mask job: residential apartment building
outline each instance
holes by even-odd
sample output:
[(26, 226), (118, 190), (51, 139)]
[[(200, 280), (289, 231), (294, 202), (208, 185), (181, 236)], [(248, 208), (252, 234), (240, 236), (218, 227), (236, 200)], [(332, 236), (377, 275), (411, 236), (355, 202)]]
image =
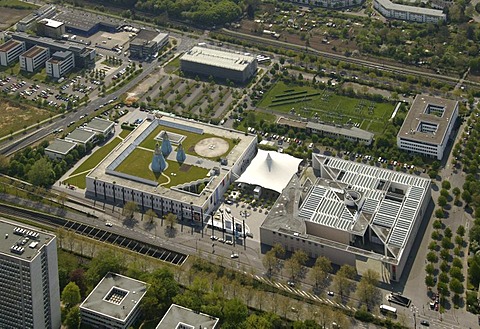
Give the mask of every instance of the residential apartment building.
[(44, 67), (45, 63), (50, 57), (50, 52), (48, 48), (38, 46), (34, 46), (19, 56), (20, 66), (21, 69), (28, 72), (33, 72), (40, 67)]
[(446, 21), (446, 15), (440, 10), (411, 6), (397, 4), (392, 2), (388, 0), (374, 0), (373, 4), (375, 9), (382, 15), (387, 18), (397, 19), (402, 20), (421, 23), (437, 23), (441, 22)]
[(401, 149), (414, 153), (435, 158), (441, 160), (443, 156), (458, 115), (459, 105), (457, 101), (450, 100), (423, 95), (417, 95), (409, 111), (397, 136), (397, 146)]
[(75, 67), (75, 61), (73, 53), (69, 51), (56, 51), (52, 56), (46, 63), (46, 72), (48, 76), (55, 78), (59, 78), (63, 76), (68, 72)]
[(11, 329), (59, 329), (61, 324), (60, 298), (58, 272), (56, 236), (37, 229), (21, 226), (0, 218), (0, 232), (2, 236), (0, 243), (0, 327)]
[(291, 0), (291, 2), (302, 4), (308, 6), (316, 6), (328, 8), (339, 8), (356, 6), (361, 4), (365, 1), (363, 0)]
[(0, 65), (4, 66), (8, 66), (11, 63), (17, 60), (21, 53), (23, 53), (26, 49), (25, 43), (21, 41), (13, 40), (8, 40), (8, 41), (1, 45), (0, 46)]

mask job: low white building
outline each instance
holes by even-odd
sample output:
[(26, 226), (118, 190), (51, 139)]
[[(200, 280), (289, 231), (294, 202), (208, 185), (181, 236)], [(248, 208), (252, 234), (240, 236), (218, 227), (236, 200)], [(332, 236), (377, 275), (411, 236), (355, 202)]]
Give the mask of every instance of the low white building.
[(443, 156), (458, 116), (459, 106), (458, 102), (456, 101), (423, 95), (417, 95), (409, 111), (397, 136), (397, 145), (400, 149), (425, 156), (432, 157), (441, 160)]
[(19, 56), (20, 68), (25, 71), (32, 73), (38, 68), (44, 66), (46, 61), (50, 58), (50, 53), (49, 48), (38, 46), (33, 46)]
[(342, 125), (326, 124), (312, 122), (308, 122), (306, 126), (307, 131), (312, 134), (316, 134), (321, 136), (325, 136), (336, 139), (342, 138), (354, 142), (359, 142), (369, 146), (373, 142), (374, 134), (368, 131), (355, 127), (343, 127)]
[(64, 76), (68, 72), (75, 67), (75, 61), (73, 53), (69, 51), (56, 51), (52, 56), (46, 63), (46, 72), (48, 76), (55, 78), (59, 78)]
[(23, 53), (26, 49), (25, 42), (14, 40), (9, 40), (0, 46), (0, 65), (5, 66), (7, 66), (18, 59), (21, 53)]
[(67, 141), (72, 142), (86, 146), (87, 143), (95, 143), (96, 139), (96, 133), (91, 131), (89, 131), (79, 128), (77, 128), (66, 136), (64, 139)]
[(45, 153), (49, 158), (53, 160), (62, 159), (71, 151), (75, 148), (77, 144), (76, 143), (60, 139), (55, 139), (57, 140), (52, 141), (46, 149), (45, 147)]
[(193, 329), (197, 328), (202, 329), (216, 329), (219, 319), (210, 315), (202, 313), (174, 304), (172, 304), (155, 329)]
[(87, 325), (97, 329), (126, 329), (132, 326), (139, 314), (140, 310), (139, 306), (141, 301), (149, 287), (147, 283), (114, 273), (107, 273), (80, 306), (81, 320), (83, 325)]
[(441, 22), (446, 21), (446, 15), (441, 10), (426, 8), (411, 6), (397, 4), (392, 2), (388, 0), (374, 0), (373, 5), (376, 10), (382, 15), (387, 18), (397, 19), (402, 20), (421, 23), (437, 23)]

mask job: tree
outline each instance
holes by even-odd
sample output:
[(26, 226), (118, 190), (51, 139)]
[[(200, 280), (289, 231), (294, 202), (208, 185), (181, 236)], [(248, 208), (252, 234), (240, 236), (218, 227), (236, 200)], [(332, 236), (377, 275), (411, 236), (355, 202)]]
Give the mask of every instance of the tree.
[(433, 223), (433, 228), (437, 230), (442, 229), (443, 227), (442, 221), (440, 220), (435, 220)]
[(443, 209), (441, 208), (437, 208), (439, 209), (436, 209), (435, 213), (435, 217), (440, 219), (445, 217), (445, 213)]
[(428, 288), (432, 288), (435, 284), (435, 281), (433, 276), (431, 275), (427, 275), (425, 279), (425, 283)]
[(155, 219), (157, 219), (158, 218), (156, 212), (151, 209), (149, 209), (145, 214), (145, 215), (147, 219), (148, 223), (153, 224)]
[(335, 276), (333, 281), (335, 288), (342, 299), (349, 294), (350, 290), (353, 288), (353, 284), (351, 280), (352, 279), (353, 279), (356, 274), (355, 270), (352, 266), (348, 265), (343, 265), (338, 271)]
[(223, 328), (241, 328), (248, 316), (248, 308), (243, 302), (236, 298), (225, 301), (223, 309), (223, 313), (225, 322)]
[(123, 211), (123, 215), (128, 219), (133, 219), (135, 212), (139, 211), (138, 210), (138, 204), (133, 201), (128, 201), (124, 206)]
[(466, 231), (464, 226), (462, 225), (460, 225), (457, 229), (456, 231), (457, 235), (461, 236), (462, 237), (464, 236)]
[(275, 256), (278, 258), (283, 258), (285, 254), (285, 250), (283, 246), (279, 243), (275, 243), (273, 246), (272, 250), (274, 250)]
[(438, 197), (438, 201), (437, 201), (439, 206), (443, 208), (446, 206), (447, 202), (447, 198), (445, 196), (441, 195)]
[(4, 155), (0, 155), (0, 173), (4, 173), (4, 175), (7, 171), (9, 166), (9, 162), (8, 158)]
[(329, 259), (323, 256), (317, 258), (315, 264), (310, 271), (310, 275), (313, 281), (315, 281), (315, 286), (318, 287), (318, 285), (323, 285), (328, 277), (328, 273), (332, 271), (332, 268), (331, 263)]
[(80, 310), (78, 306), (74, 306), (76, 307), (71, 308), (68, 312), (65, 319), (65, 324), (68, 329), (76, 329), (80, 328), (81, 321), (80, 320)]
[(288, 274), (290, 278), (295, 279), (300, 273), (302, 269), (302, 267), (298, 260), (293, 257), (291, 257), (284, 262), (284, 267)]
[(275, 251), (272, 249), (268, 251), (262, 259), (262, 263), (265, 268), (267, 271), (268, 276), (270, 276), (273, 272), (277, 265), (277, 259), (275, 256)]
[(452, 266), (450, 269), (449, 273), (453, 280), (453, 277), (461, 282), (465, 281), (464, 280), (464, 277), (463, 272), (461, 268)]
[(70, 282), (63, 290), (61, 295), (61, 299), (62, 301), (65, 305), (67, 309), (69, 309), (76, 305), (80, 303), (81, 299), (81, 296), (79, 287), (74, 282)]
[(435, 252), (431, 251), (427, 254), (427, 260), (432, 263), (434, 263), (438, 262), (438, 257)]
[(377, 287), (380, 275), (375, 270), (368, 269), (363, 275), (357, 287), (356, 293), (360, 301), (362, 301), (368, 308), (374, 304), (375, 300), (377, 300), (380, 295), (380, 291)]
[(121, 260), (114, 251), (108, 250), (102, 250), (91, 260), (90, 265), (86, 273), (86, 278), (90, 285), (95, 285), (109, 272), (117, 273), (121, 273), (123, 268)]
[(449, 286), (450, 290), (456, 294), (462, 294), (464, 290), (463, 284), (456, 278), (454, 278), (450, 281)]
[(451, 185), (449, 181), (445, 180), (443, 181), (442, 182), (442, 189), (449, 190), (451, 187)]
[(51, 185), (54, 181), (55, 177), (55, 173), (53, 169), (52, 164), (47, 158), (42, 158), (35, 162), (31, 167), (27, 174), (28, 181), (36, 186), (41, 186), (46, 187)]
[(428, 263), (425, 268), (426, 272), (428, 275), (432, 275), (434, 274), (435, 268), (433, 264), (432, 263)]
[(177, 221), (177, 217), (176, 215), (172, 213), (168, 213), (165, 219), (165, 220), (167, 224), (170, 228), (170, 230), (174, 230), (174, 226), (175, 226)]
[(302, 250), (301, 249), (297, 249), (292, 256), (292, 258), (296, 260), (302, 267), (307, 262), (308, 258), (307, 254)]

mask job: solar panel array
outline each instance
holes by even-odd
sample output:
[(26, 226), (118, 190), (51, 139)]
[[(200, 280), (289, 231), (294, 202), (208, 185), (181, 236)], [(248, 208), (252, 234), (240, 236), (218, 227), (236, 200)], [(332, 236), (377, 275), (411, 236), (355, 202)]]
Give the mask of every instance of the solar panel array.
[[(387, 244), (400, 248), (404, 246), (413, 226), (426, 191), (430, 186), (430, 180), (420, 177), (336, 158), (329, 157), (327, 164), (322, 164), (327, 168), (336, 170), (341, 176), (341, 182), (348, 185), (350, 189), (358, 191), (363, 193), (364, 201), (361, 211), (373, 215), (373, 224), (390, 229)], [(312, 187), (300, 209), (299, 216), (310, 221), (344, 230), (348, 230), (355, 223), (356, 214), (352, 214), (345, 205), (342, 199), (328, 187), (316, 186)], [(394, 200), (386, 198), (387, 188), (392, 184), (396, 185), (404, 190), (403, 200)]]

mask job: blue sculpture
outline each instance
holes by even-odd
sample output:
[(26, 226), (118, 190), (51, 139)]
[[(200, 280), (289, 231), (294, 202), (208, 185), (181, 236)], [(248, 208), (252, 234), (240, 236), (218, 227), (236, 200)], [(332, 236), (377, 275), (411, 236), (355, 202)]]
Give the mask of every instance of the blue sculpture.
[(183, 163), (185, 161), (186, 157), (186, 155), (182, 144), (180, 143), (177, 149), (176, 159), (178, 163)]
[(158, 142), (155, 147), (155, 151), (153, 157), (151, 165), (151, 168), (153, 172), (160, 173), (164, 171), (162, 170), (166, 170), (167, 164), (158, 144)]
[(164, 157), (166, 157), (172, 152), (172, 148), (167, 132), (164, 132), (162, 138), (162, 140), (161, 151)]

